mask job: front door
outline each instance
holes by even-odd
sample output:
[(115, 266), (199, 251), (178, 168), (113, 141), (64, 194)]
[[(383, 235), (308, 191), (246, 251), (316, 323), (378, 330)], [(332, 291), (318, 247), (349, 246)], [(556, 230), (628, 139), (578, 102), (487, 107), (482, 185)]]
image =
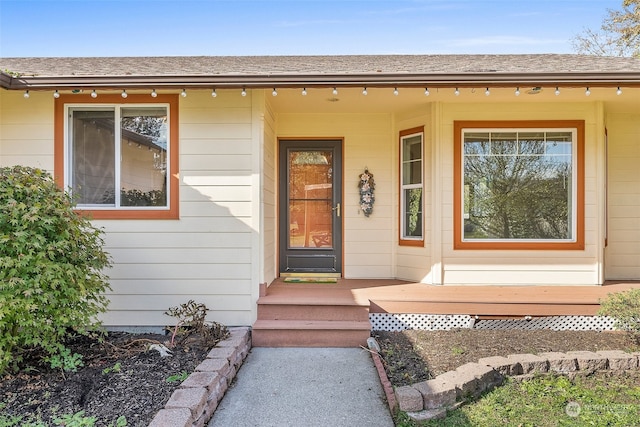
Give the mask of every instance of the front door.
[(331, 273), (337, 275), (342, 273), (342, 140), (280, 140), (279, 145), (279, 240), (279, 266), (281, 274), (311, 273), (318, 274)]

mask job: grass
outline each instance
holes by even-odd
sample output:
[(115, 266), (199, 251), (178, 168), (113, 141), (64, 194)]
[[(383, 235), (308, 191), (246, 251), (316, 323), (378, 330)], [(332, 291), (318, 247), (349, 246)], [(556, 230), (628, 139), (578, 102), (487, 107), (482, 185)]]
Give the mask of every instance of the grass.
[(420, 424), (413, 421), (403, 412), (396, 417), (396, 426), (401, 427), (423, 426), (432, 427), (458, 427), (467, 426), (482, 427), (511, 426), (534, 426), (538, 427), (567, 426), (635, 426), (640, 424), (640, 385), (637, 374), (626, 377), (597, 374), (586, 377), (576, 377), (573, 381), (564, 376), (546, 375), (520, 382), (510, 379), (502, 386), (486, 394), (478, 400), (448, 413), (446, 418)]

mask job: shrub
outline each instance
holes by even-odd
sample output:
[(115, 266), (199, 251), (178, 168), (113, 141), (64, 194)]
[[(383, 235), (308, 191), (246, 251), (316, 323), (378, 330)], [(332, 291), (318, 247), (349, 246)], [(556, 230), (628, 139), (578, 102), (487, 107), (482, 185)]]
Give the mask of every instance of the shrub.
[(622, 292), (609, 294), (606, 299), (601, 301), (601, 307), (598, 313), (600, 315), (612, 317), (615, 321), (615, 326), (632, 334), (636, 339), (640, 338), (640, 287)]
[(39, 169), (17, 166), (8, 168), (0, 168), (0, 374), (11, 364), (17, 366), (26, 350), (43, 349), (46, 360), (72, 369), (82, 362), (65, 347), (64, 343), (71, 333), (88, 334), (99, 326), (96, 315), (107, 310), (108, 300), (104, 294), (110, 288), (103, 270), (111, 265), (109, 257), (103, 250), (102, 231), (92, 226), (89, 219), (74, 212), (72, 198), (57, 186), (49, 174)]

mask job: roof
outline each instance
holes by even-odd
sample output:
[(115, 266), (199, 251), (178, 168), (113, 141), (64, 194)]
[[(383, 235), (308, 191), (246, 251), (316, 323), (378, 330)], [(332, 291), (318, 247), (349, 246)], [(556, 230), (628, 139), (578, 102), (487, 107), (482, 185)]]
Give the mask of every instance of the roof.
[(54, 57), (32, 58), (0, 58), (0, 86), (10, 89), (31, 89), (106, 87), (131, 88), (138, 87), (259, 87), (316, 86), (397, 85), (401, 86), (486, 84), (493, 85), (521, 83), (532, 84), (556, 83), (588, 85), (640, 85), (640, 59), (636, 58), (559, 54), (517, 55), (355, 55), (333, 56), (254, 56), (136, 57)]

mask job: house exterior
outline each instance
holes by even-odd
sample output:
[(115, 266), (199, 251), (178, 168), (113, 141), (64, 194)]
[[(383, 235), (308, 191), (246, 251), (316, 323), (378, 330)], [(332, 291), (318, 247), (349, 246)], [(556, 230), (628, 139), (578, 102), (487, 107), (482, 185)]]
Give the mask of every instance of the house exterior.
[(303, 274), (358, 279), (398, 279), (430, 285), (601, 285), (610, 280), (640, 280), (640, 59), (565, 55), (390, 55), (384, 56), (79, 58), (0, 58), (0, 166), (24, 165), (48, 169), (62, 185), (79, 197), (79, 204), (105, 232), (106, 248), (112, 257), (110, 310), (102, 319), (109, 326), (156, 326), (168, 323), (164, 311), (189, 299), (205, 303), (216, 320), (229, 325), (251, 325), (255, 320), (260, 289), (279, 277)]

